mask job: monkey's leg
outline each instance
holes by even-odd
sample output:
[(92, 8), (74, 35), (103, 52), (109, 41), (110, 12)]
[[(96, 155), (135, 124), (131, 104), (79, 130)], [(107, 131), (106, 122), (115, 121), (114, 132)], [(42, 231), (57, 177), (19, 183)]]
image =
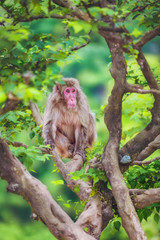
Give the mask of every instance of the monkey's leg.
[(73, 155), (74, 150), (75, 146), (75, 144), (70, 144), (68, 147), (68, 151)]
[(75, 146), (73, 156), (77, 155), (75, 154), (81, 155), (84, 160), (85, 158), (85, 152), (84, 150), (85, 146), (84, 148), (85, 142), (84, 132), (83, 128), (77, 128), (75, 131)]
[[(72, 144), (71, 144), (69, 139), (59, 131), (57, 129), (55, 141), (56, 149), (60, 156), (63, 157), (69, 158), (72, 157), (73, 151), (73, 149), (72, 151), (73, 147)], [(69, 151), (70, 146), (71, 148)]]

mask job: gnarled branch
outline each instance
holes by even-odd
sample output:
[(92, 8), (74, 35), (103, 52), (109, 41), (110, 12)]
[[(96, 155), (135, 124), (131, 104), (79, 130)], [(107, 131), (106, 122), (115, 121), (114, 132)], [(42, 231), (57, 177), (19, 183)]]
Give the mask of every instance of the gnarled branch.
[(86, 233), (83, 229), (78, 226), (78, 224), (74, 223), (70, 218), (61, 208), (54, 200), (48, 191), (45, 185), (44, 185), (37, 179), (30, 175), (30, 174), (17, 158), (12, 155), (8, 147), (7, 143), (0, 139), (0, 177), (8, 182), (8, 188), (7, 186), (8, 191), (20, 195), (22, 195), (25, 200), (29, 203), (33, 211), (45, 225), (46, 225), (53, 235), (59, 239), (72, 239), (81, 240), (82, 238), (85, 240), (95, 240), (95, 238)]
[(122, 123), (121, 122), (122, 100), (123, 95), (125, 91), (126, 77), (126, 63), (124, 58), (123, 53), (118, 43), (113, 43), (106, 36), (106, 40), (110, 49), (112, 60), (112, 65), (111, 72), (113, 79), (114, 77), (115, 83), (111, 95), (109, 99), (109, 102), (105, 110), (105, 122), (109, 130), (110, 135), (108, 143), (104, 151), (102, 162), (104, 166), (106, 173), (107, 177), (109, 180), (112, 188), (112, 192), (116, 202), (118, 209), (118, 211), (122, 219), (122, 224), (129, 236), (131, 240), (136, 238), (137, 239), (146, 239), (145, 233), (142, 229), (137, 215), (134, 207), (130, 198), (129, 192), (119, 168), (118, 159), (118, 152), (121, 136)]

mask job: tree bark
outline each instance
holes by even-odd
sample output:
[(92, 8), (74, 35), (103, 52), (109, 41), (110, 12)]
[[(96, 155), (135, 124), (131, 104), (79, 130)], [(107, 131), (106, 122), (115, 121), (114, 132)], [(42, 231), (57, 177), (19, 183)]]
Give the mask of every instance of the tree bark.
[(122, 220), (122, 224), (131, 240), (143, 239), (143, 240), (147, 239), (145, 234), (141, 227), (139, 220), (129, 194), (129, 191), (125, 183), (122, 175), (120, 171), (118, 160), (118, 153), (121, 136), (122, 126), (121, 122), (121, 118), (122, 98), (125, 91), (126, 79), (126, 63), (124, 58), (123, 53), (118, 43), (111, 43), (106, 36), (106, 40), (110, 49), (112, 61), (111, 73), (113, 78), (114, 78), (115, 82), (111, 95), (109, 98), (109, 102), (105, 110), (105, 122), (109, 130), (109, 134), (110, 134), (108, 143), (104, 150), (102, 162), (104, 166), (106, 173), (108, 179), (109, 179), (112, 189), (112, 193), (115, 199), (118, 209), (120, 215)]

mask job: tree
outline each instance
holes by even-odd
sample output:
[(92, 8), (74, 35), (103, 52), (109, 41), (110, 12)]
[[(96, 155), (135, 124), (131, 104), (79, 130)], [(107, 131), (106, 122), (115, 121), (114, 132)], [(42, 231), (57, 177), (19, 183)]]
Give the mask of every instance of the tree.
[[(23, 196), (30, 205), (33, 212), (32, 216), (41, 220), (57, 239), (99, 239), (102, 231), (114, 217), (114, 213), (120, 215), (122, 224), (130, 239), (146, 239), (146, 235), (142, 229), (136, 210), (151, 205), (151, 210), (156, 209), (155, 219), (159, 220), (160, 185), (158, 182), (160, 178), (158, 174), (159, 166), (159, 158), (143, 161), (159, 148), (160, 114), (160, 91), (157, 80), (142, 51), (142, 47), (158, 35), (160, 31), (159, 18), (160, 1), (137, 1), (133, 0), (101, 1), (80, 1), (76, 0), (70, 1), (53, 0), (43, 1), (12, 1), (2, 0), (0, 9), (1, 13), (0, 23), (1, 27), (0, 47), (1, 55), (1, 77), (0, 98), (1, 108), (0, 112), (3, 129), (1, 134), (0, 147), (0, 176), (8, 182), (7, 191)], [(92, 160), (83, 167), (83, 161), (79, 155), (65, 164), (59, 157), (54, 150), (49, 152), (42, 146), (41, 129), (42, 118), (35, 102), (41, 98), (41, 92), (52, 86), (52, 80), (61, 80), (60, 67), (73, 52), (89, 44), (91, 31), (96, 32), (105, 39), (111, 54), (112, 65), (110, 71), (114, 81), (114, 85), (106, 106), (104, 110), (104, 119), (109, 132), (109, 138), (102, 155), (92, 156)], [(70, 189), (76, 193), (80, 200), (86, 202), (84, 210), (75, 222), (66, 214), (54, 200), (44, 185), (29, 173), (16, 156), (27, 161), (28, 166), (34, 157), (44, 159), (51, 155), (55, 163)], [(150, 115), (146, 126), (121, 146), (122, 138), (122, 103), (125, 97), (130, 96), (131, 93), (142, 94), (149, 94), (151, 103), (153, 98), (153, 106), (150, 110)], [(30, 32), (30, 23), (36, 19), (51, 18), (59, 19), (64, 28), (63, 36), (60, 40), (51, 34), (47, 34), (42, 36), (34, 35)], [(16, 142), (16, 130), (29, 128), (32, 130), (30, 134), (31, 138), (36, 134), (38, 143), (31, 149), (23, 143)], [(144, 78), (137, 77), (131, 70), (127, 69), (126, 54), (131, 55), (136, 59)], [(138, 185), (135, 181), (136, 177), (142, 183)], [(115, 227), (119, 228), (119, 222), (116, 222)], [(31, 111), (35, 122), (31, 118)], [(131, 84), (130, 78), (135, 81)], [(145, 214), (141, 218), (147, 218)], [(140, 166), (137, 171), (136, 165)], [(128, 170), (129, 166), (134, 166)]]

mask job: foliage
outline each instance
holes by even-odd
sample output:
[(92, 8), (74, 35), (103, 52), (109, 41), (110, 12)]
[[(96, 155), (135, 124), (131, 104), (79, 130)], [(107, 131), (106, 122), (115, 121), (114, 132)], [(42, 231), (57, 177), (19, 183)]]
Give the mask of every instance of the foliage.
[[(99, 162), (100, 162), (100, 158), (104, 147), (102, 143), (98, 142), (91, 148), (93, 149), (86, 149), (86, 161), (81, 169), (81, 170), (74, 172), (70, 173), (72, 179), (76, 180), (81, 179), (84, 181), (88, 182), (88, 181), (93, 183), (93, 188), (96, 188), (97, 185), (96, 184), (100, 181), (107, 182), (107, 180), (105, 172), (99, 169), (94, 168), (94, 166), (90, 166), (92, 167), (88, 169), (88, 165), (90, 165), (89, 161), (93, 159), (93, 157), (95, 157), (99, 158)], [(79, 191), (79, 187), (77, 186), (76, 186), (77, 191)]]

